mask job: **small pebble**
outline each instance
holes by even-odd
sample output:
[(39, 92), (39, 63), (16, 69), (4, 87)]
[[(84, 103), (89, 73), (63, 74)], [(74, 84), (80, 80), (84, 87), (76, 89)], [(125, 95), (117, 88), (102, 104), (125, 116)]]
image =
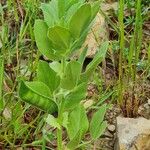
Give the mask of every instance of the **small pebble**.
[(107, 130), (104, 134), (104, 136), (109, 138), (113, 138), (113, 135), (108, 131)]
[(110, 132), (115, 132), (116, 127), (114, 126), (116, 125), (110, 125), (107, 127)]
[(148, 103), (146, 103), (145, 105), (144, 103), (144, 108), (149, 109), (150, 107)]
[(148, 99), (148, 105), (150, 105), (150, 99)]

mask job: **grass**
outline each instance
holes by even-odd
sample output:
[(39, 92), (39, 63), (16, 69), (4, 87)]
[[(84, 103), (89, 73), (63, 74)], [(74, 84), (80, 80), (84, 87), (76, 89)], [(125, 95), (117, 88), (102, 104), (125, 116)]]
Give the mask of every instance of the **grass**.
[[(34, 22), (36, 18), (42, 17), (39, 7), (41, 2), (47, 2), (44, 0), (25, 0), (22, 2), (11, 0), (6, 1), (2, 1), (2, 5), (0, 7), (0, 41), (2, 44), (2, 48), (0, 48), (0, 115), (0, 149), (8, 148), (13, 149), (20, 147), (26, 148), (29, 147), (39, 147), (39, 149), (52, 149), (51, 147), (56, 148), (55, 141), (56, 133), (55, 135), (55, 130), (46, 128), (45, 121), (46, 114), (26, 104), (22, 103), (18, 95), (18, 84), (21, 79), (25, 79), (29, 81), (33, 80), (35, 76), (38, 60), (41, 59), (36, 47), (34, 38), (33, 29)], [(109, 103), (113, 103), (117, 99), (119, 105), (123, 111), (124, 116), (129, 117), (137, 117), (137, 109), (142, 101), (146, 99), (146, 90), (142, 93), (144, 98), (136, 97), (138, 88), (142, 86), (142, 83), (149, 83), (148, 79), (150, 66), (150, 43), (147, 42), (144, 48), (146, 51), (146, 57), (142, 59), (141, 53), (143, 41), (143, 28), (144, 22), (148, 17), (147, 12), (144, 12), (144, 16), (141, 16), (143, 8), (147, 7), (147, 5), (141, 4), (141, 0), (137, 0), (137, 3), (133, 6), (137, 7), (134, 12), (134, 20), (129, 26), (125, 26), (125, 0), (120, 0), (118, 15), (118, 24), (111, 19), (111, 17), (100, 10), (101, 13), (106, 17), (106, 21), (111, 25), (115, 32), (115, 34), (119, 34), (119, 39), (113, 39), (110, 44), (116, 43), (114, 41), (118, 40), (120, 45), (116, 44), (117, 50), (117, 57), (113, 47), (111, 49), (112, 51), (106, 60), (115, 61), (110, 65), (114, 66), (111, 69), (116, 71), (114, 80), (112, 77), (113, 85), (108, 85), (106, 88), (106, 81), (102, 72), (103, 67), (98, 68), (94, 75), (91, 82), (93, 82), (98, 88), (98, 95), (97, 93), (92, 97), (94, 100), (94, 104), (88, 108), (89, 112), (94, 109), (98, 109), (101, 104), (110, 99)], [(137, 66), (143, 59), (147, 62), (141, 74), (140, 73)], [(128, 32), (127, 27), (131, 27), (133, 32)], [(128, 7), (131, 8), (130, 0), (128, 0)], [(125, 49), (128, 50), (127, 58), (125, 55)], [(48, 131), (51, 134), (47, 134), (47, 129)], [(127, 82), (131, 84), (126, 85)], [(118, 66), (114, 65), (119, 63)]]

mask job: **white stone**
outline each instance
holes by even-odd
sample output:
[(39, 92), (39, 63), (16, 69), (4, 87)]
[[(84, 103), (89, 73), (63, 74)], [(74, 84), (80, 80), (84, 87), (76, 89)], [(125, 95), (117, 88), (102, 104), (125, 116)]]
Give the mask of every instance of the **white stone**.
[(117, 117), (117, 129), (118, 145), (118, 150), (134, 150), (134, 148), (135, 144), (138, 149), (139, 150), (146, 150), (150, 149), (150, 138), (147, 137), (150, 137), (150, 120), (146, 119), (142, 117), (134, 119), (135, 118), (129, 118)]
[(116, 128), (115, 125), (108, 125), (108, 127), (107, 127), (110, 132), (114, 132)]
[(10, 120), (12, 117), (12, 113), (10, 109), (9, 108), (5, 108), (3, 112), (3, 116), (6, 120)]
[(150, 99), (148, 99), (148, 105), (150, 105)]

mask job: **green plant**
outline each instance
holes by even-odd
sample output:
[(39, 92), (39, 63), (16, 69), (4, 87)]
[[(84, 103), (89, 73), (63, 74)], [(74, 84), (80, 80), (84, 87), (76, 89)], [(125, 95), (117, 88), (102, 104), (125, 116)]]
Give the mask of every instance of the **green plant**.
[[(119, 94), (119, 100), (118, 102), (122, 109), (125, 117), (136, 117), (137, 115), (138, 107), (140, 103), (140, 101), (136, 96), (136, 87), (138, 84), (137, 77), (136, 79), (137, 71), (137, 65), (138, 67), (140, 53), (142, 40), (142, 24), (143, 22), (141, 14), (141, 0), (137, 0), (136, 5), (136, 16), (134, 32), (131, 37), (130, 40), (130, 45), (128, 54), (127, 59), (124, 56), (123, 58), (123, 54), (125, 50), (125, 44), (126, 42), (124, 32), (124, 21), (123, 23), (124, 15), (124, 0), (120, 0), (119, 22), (120, 26), (119, 25), (120, 31), (120, 45), (119, 64)], [(124, 80), (129, 80), (127, 81), (131, 83), (128, 85), (125, 84)], [(124, 70), (123, 66), (127, 66), (126, 68), (128, 69)], [(125, 76), (124, 77), (123, 72), (125, 72)], [(130, 93), (128, 89), (128, 87), (130, 89)], [(125, 78), (126, 76), (127, 78), (127, 79)], [(125, 96), (128, 95), (127, 97)]]
[[(57, 145), (59, 150), (64, 149), (62, 141), (63, 141), (62, 133), (64, 128), (66, 129), (70, 140), (67, 146), (70, 149), (75, 149), (83, 145), (79, 145), (89, 127), (89, 122), (84, 108), (80, 102), (86, 98), (87, 84), (93, 72), (97, 66), (103, 59), (105, 57), (108, 46), (108, 42), (103, 43), (91, 63), (87, 66), (85, 71), (82, 72), (83, 65), (86, 55), (88, 49), (86, 46), (77, 60), (72, 60), (71, 57), (76, 51), (80, 49), (83, 44), (94, 19), (99, 9), (99, 2), (91, 3), (86, 3), (82, 0), (71, 1), (69, 0), (64, 0), (62, 4), (62, 0), (53, 0), (47, 4), (42, 4), (41, 8), (43, 12), (44, 16), (44, 20), (35, 20), (34, 30), (35, 38), (37, 46), (40, 52), (50, 60), (53, 62), (49, 63), (43, 61), (39, 61), (37, 72), (37, 77), (35, 81), (31, 82), (26, 82), (22, 81), (20, 85), (19, 94), (20, 98), (24, 101), (37, 107), (45, 111), (50, 114), (47, 119), (47, 123), (56, 128), (57, 128)], [(102, 134), (106, 127), (106, 122), (103, 122), (104, 115), (106, 111), (107, 106), (103, 105), (94, 115), (90, 124), (90, 132), (92, 141), (98, 138)], [(57, 112), (57, 116), (56, 118), (52, 115)]]

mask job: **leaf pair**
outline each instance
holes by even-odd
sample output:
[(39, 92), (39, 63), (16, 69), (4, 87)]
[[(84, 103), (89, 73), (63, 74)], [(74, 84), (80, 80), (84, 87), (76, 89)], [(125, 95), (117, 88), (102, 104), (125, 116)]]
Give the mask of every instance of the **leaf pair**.
[[(41, 53), (51, 60), (60, 60), (64, 57), (66, 57), (75, 50), (82, 45), (86, 37), (89, 30), (89, 27), (96, 14), (98, 11), (99, 5), (95, 5), (98, 4), (93, 5), (86, 3), (81, 6), (82, 5), (80, 3), (84, 3), (83, 2), (73, 1), (68, 2), (68, 1), (63, 2), (59, 0), (54, 1), (54, 0), (47, 4), (42, 4), (42, 8), (44, 15), (44, 19), (45, 21), (40, 20), (36, 20), (35, 22), (34, 29), (35, 38), (37, 45), (37, 46)], [(65, 10), (68, 9), (72, 10), (72, 11), (69, 13), (74, 12), (73, 14), (69, 14), (68, 19), (68, 21), (65, 20), (65, 14), (64, 10)], [(61, 21), (69, 23), (65, 26)], [(77, 8), (77, 10), (73, 9), (73, 11), (71, 8)], [(81, 5), (76, 6), (78, 3)], [(73, 7), (74, 5), (77, 7)], [(56, 13), (53, 12), (56, 11)], [(62, 12), (64, 13), (59, 13)]]
[(89, 129), (92, 140), (95, 140), (99, 138), (104, 132), (107, 126), (107, 125), (106, 121), (102, 121), (104, 120), (104, 114), (105, 116), (107, 106), (106, 105), (102, 105), (97, 112), (95, 112), (90, 123), (90, 125), (86, 114), (85, 108), (83, 106), (79, 105), (69, 114), (68, 123), (68, 125), (67, 130), (70, 141), (68, 144), (68, 148), (73, 149), (75, 149), (85, 135), (88, 130)]

